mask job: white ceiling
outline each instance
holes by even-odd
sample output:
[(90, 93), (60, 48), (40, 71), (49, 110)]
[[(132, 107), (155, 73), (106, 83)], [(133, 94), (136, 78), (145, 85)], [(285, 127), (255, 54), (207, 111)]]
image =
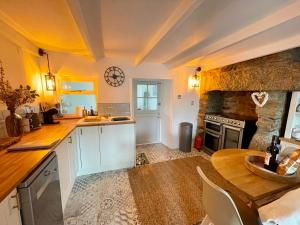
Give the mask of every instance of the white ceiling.
[(104, 57), (126, 58), (138, 64), (145, 62), (165, 63), (170, 66), (186, 65), (193, 66), (202, 66), (208, 69), (290, 48), (300, 46), (300, 0), (170, 0), (33, 0), (0, 0), (0, 19), (36, 45), (48, 50), (86, 55), (90, 55), (97, 59)]

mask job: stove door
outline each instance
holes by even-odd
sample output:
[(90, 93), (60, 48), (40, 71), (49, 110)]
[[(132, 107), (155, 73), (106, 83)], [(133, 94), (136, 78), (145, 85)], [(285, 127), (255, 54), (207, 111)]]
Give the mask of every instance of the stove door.
[(206, 130), (204, 138), (204, 146), (209, 152), (213, 153), (218, 150), (220, 149), (222, 138), (221, 140), (221, 135), (212, 133)]
[(239, 148), (241, 148), (242, 144), (243, 130), (243, 128), (233, 127), (234, 126), (223, 125), (223, 130), (222, 145), (222, 149)]
[(205, 130), (209, 130), (207, 131), (217, 134), (221, 134), (222, 128), (222, 127), (221, 123), (217, 122), (210, 121), (208, 120), (203, 121), (205, 122)]

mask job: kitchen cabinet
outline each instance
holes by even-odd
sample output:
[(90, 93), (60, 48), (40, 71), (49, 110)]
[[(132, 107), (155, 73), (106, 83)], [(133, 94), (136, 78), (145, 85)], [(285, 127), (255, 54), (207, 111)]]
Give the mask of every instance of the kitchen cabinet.
[(77, 157), (78, 159), (77, 143), (76, 132), (75, 130), (67, 137), (68, 139), (68, 150), (70, 161), (70, 167), (71, 177), (71, 181), (72, 187), (74, 183), (77, 175), (78, 169), (78, 164)]
[(99, 127), (97, 126), (88, 126), (86, 127), (81, 127), (77, 128), (78, 145), (78, 162), (79, 166), (77, 176), (89, 174), (101, 172), (100, 163), (100, 138)]
[(3, 225), (19, 225), (23, 224), (21, 222), (20, 209), (18, 200), (17, 191), (15, 188), (0, 204), (0, 224)]
[(135, 157), (136, 153), (135, 148), (136, 150), (135, 141), (135, 124), (124, 124), (121, 125), (100, 126), (100, 141), (101, 163), (101, 171), (107, 171), (133, 167), (135, 166)]
[(66, 204), (76, 178), (76, 145), (75, 146), (76, 140), (76, 136), (75, 132), (73, 132), (65, 138), (55, 149), (56, 155), (57, 155), (59, 172), (61, 194), (62, 208), (65, 209)]
[(135, 139), (135, 124), (120, 124), (116, 125), (109, 125), (87, 126), (79, 127), (77, 131), (78, 137), (78, 143), (79, 167), (79, 171), (76, 175), (83, 175), (102, 172), (111, 170), (115, 170), (125, 168), (134, 167), (135, 165), (136, 146)]

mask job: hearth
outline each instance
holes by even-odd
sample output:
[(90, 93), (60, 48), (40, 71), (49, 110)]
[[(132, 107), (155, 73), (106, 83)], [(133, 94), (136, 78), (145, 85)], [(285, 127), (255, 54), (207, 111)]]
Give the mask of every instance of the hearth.
[(206, 114), (204, 122), (204, 149), (211, 154), (220, 149), (239, 148), (247, 149), (249, 145), (251, 140), (257, 129), (256, 124), (257, 118), (242, 115), (234, 114)]

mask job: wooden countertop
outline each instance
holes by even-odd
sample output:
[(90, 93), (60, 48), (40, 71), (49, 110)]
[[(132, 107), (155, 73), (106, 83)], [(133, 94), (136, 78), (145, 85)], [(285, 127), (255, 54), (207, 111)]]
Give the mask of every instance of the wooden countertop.
[[(20, 151), (10, 152), (6, 150), (0, 150), (0, 202), (21, 182), (54, 150), (55, 146), (53, 148), (45, 150)], [(73, 131), (73, 129), (79, 126), (85, 126), (108, 125), (117, 125), (134, 123), (136, 122), (132, 119), (128, 121), (112, 121), (90, 122), (82, 122), (82, 120), (76, 119), (68, 119), (64, 120), (58, 120), (61, 122), (59, 124), (49, 125), (43, 125), (42, 128), (26, 134), (22, 137), (21, 141), (17, 144), (25, 144), (34, 140), (41, 140), (45, 141), (50, 142), (60, 139), (60, 141), (58, 144)]]
[[(21, 182), (52, 152), (54, 148), (50, 149), (44, 150), (7, 152), (7, 150), (1, 150), (0, 153), (0, 202)], [(19, 143), (20, 144), (37, 139), (51, 139), (55, 140), (59, 139), (63, 140), (76, 126), (78, 119), (74, 120), (68, 119), (70, 120), (60, 120), (60, 124), (52, 125), (45, 125), (40, 129), (24, 135)]]
[(85, 122), (84, 119), (84, 118), (79, 120), (77, 123), (77, 125), (78, 127), (83, 126), (98, 126), (102, 125), (100, 126), (114, 125), (131, 124), (136, 123), (136, 122), (133, 118), (129, 117), (130, 119), (131, 120), (117, 121), (112, 121), (109, 119), (104, 119), (100, 121)]

